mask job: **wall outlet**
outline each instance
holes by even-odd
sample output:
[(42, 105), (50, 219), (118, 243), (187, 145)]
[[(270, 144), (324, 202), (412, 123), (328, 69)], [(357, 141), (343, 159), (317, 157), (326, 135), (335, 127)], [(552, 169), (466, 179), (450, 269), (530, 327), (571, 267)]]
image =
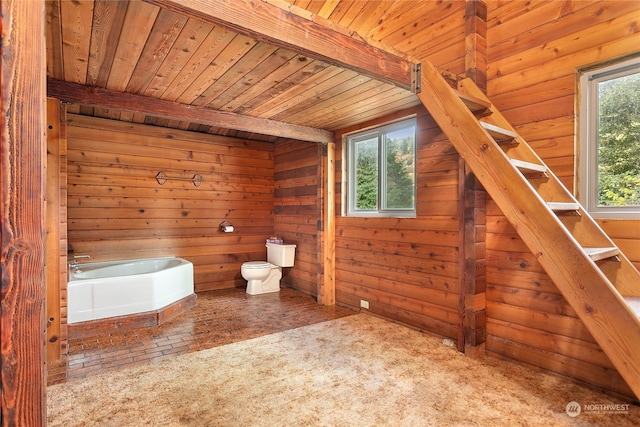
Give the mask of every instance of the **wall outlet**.
[(369, 309), (369, 302), (365, 300), (361, 300), (360, 303), (360, 307), (362, 308)]

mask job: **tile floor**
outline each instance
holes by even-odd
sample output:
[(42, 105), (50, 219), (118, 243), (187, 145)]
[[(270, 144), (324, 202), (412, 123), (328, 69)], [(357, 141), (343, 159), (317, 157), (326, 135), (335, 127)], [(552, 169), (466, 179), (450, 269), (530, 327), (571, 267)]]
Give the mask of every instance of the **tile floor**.
[(346, 316), (356, 312), (337, 306), (321, 306), (312, 296), (285, 287), (278, 293), (250, 296), (241, 288), (199, 293), (196, 305), (186, 312), (159, 326), (97, 336), (69, 341), (68, 356), (57, 362), (49, 363), (47, 369), (48, 385), (55, 384), (96, 374), (104, 371), (157, 361), (169, 357), (210, 348)]

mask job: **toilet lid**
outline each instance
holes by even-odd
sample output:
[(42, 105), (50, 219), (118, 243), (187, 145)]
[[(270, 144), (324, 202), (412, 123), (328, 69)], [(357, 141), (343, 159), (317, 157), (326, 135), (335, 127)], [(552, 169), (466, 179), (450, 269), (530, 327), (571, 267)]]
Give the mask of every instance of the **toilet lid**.
[(255, 269), (262, 268), (269, 268), (273, 265), (269, 263), (264, 261), (249, 261), (251, 262), (246, 262), (242, 264), (242, 267), (245, 268)]

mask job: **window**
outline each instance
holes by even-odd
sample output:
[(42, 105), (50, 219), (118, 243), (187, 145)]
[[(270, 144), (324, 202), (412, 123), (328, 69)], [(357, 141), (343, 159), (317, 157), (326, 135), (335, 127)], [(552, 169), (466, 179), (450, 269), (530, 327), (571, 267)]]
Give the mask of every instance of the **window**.
[(640, 57), (585, 72), (580, 77), (581, 102), (580, 107), (580, 149), (578, 159), (578, 185), (580, 201), (593, 216), (599, 218), (621, 218), (640, 217)]
[(347, 215), (362, 216), (415, 217), (415, 161), (416, 119), (410, 119), (350, 135), (347, 139), (347, 177), (348, 185), (347, 204), (348, 208)]

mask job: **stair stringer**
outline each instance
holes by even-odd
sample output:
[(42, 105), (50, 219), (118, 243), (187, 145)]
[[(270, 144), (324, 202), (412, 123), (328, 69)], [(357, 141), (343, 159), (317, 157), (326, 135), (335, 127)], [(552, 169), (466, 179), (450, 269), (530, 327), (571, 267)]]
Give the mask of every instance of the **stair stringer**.
[[(617, 248), (615, 244), (593, 218), (577, 201), (573, 195), (554, 174), (548, 167), (547, 174), (549, 178), (549, 186), (553, 189), (545, 188), (538, 188), (537, 190), (541, 197), (548, 203), (550, 198), (559, 197), (564, 201), (568, 201), (578, 206), (573, 215), (561, 220), (567, 229), (568, 224), (573, 222), (572, 227), (569, 231), (579, 242), (583, 248), (587, 246), (605, 246)], [(625, 254), (620, 251), (616, 257), (618, 259), (600, 263), (596, 264), (623, 297), (640, 297), (640, 274)], [(458, 82), (458, 87), (467, 95), (484, 101), (490, 105), (493, 112), (489, 117), (482, 118), (491, 124), (504, 129), (517, 135), (517, 146), (508, 150), (518, 151), (516, 155), (544, 165), (543, 161), (503, 116), (491, 103), (484, 93), (469, 79), (464, 78)], [(566, 218), (573, 218), (577, 221), (570, 221)]]
[(507, 156), (431, 63), (424, 61), (422, 65), (422, 89), (418, 97), (459, 153), (465, 160), (478, 179), (560, 291), (634, 393), (640, 399), (640, 320), (611, 281), (587, 255), (581, 246), (520, 171), (515, 168)]

